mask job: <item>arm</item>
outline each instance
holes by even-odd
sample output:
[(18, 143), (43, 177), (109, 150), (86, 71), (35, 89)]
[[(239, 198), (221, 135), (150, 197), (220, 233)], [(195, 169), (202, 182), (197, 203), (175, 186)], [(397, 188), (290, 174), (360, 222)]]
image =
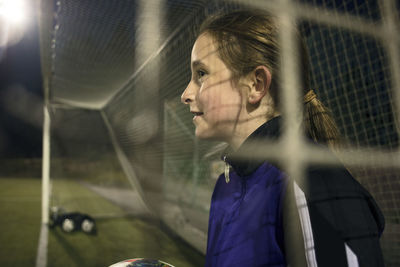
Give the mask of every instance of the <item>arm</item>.
[(383, 259), (379, 243), (379, 237), (383, 230), (383, 217), (377, 205), (369, 193), (343, 168), (313, 168), (307, 174), (306, 179), (302, 183), (293, 181), (289, 184), (285, 198), (284, 226), (285, 230), (285, 246), (288, 263), (292, 266), (371, 266), (383, 266)]

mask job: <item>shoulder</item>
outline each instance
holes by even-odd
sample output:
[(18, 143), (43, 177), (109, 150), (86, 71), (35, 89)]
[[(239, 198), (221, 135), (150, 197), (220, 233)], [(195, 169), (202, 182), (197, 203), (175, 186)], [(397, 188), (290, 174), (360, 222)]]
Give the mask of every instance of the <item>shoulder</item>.
[(305, 184), (303, 184), (303, 188), (310, 204), (317, 208), (320, 213), (328, 215), (328, 213), (335, 218), (333, 221), (342, 231), (355, 233), (354, 228), (361, 231), (364, 224), (365, 231), (375, 229), (373, 234), (379, 234), (383, 231), (384, 225), (384, 219), (382, 213), (371, 194), (353, 177), (347, 169), (342, 166), (336, 167), (313, 167), (308, 169), (306, 176)]
[(340, 166), (336, 167), (311, 167), (307, 169), (306, 174), (306, 178), (304, 182), (304, 186), (306, 187), (306, 194), (309, 196), (310, 200), (317, 201), (321, 198), (335, 198), (349, 196), (364, 196), (366, 191), (363, 188), (344, 167)]
[[(335, 167), (319, 167), (308, 168), (304, 180), (300, 182), (292, 180), (294, 190), (291, 192), (294, 196), (293, 201), (297, 207), (299, 213), (300, 219), (299, 223), (303, 226), (304, 220), (308, 218), (318, 262), (325, 266), (342, 266), (338, 263), (350, 260), (348, 253), (350, 250), (361, 266), (381, 266), (382, 258), (379, 245), (379, 237), (383, 230), (384, 226), (384, 218), (378, 206), (370, 194), (343, 166)], [(303, 197), (302, 205), (299, 206), (298, 199), (298, 190)], [(330, 254), (334, 255), (335, 259), (326, 256)], [(336, 260), (338, 265), (332, 265)]]

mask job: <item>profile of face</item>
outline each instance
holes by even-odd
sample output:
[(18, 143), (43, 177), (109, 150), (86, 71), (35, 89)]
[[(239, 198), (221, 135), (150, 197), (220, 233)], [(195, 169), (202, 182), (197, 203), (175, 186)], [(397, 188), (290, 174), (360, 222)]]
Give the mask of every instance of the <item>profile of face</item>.
[(241, 88), (240, 83), (234, 82), (232, 73), (219, 56), (217, 49), (218, 45), (209, 34), (203, 33), (197, 39), (193, 47), (191, 57), (191, 69), (192, 73), (191, 80), (181, 96), (181, 101), (190, 106), (190, 112), (194, 115), (193, 120), (196, 128), (195, 134), (198, 138), (207, 139), (214, 139), (227, 142), (234, 137), (236, 130), (241, 119), (246, 103), (245, 90)]

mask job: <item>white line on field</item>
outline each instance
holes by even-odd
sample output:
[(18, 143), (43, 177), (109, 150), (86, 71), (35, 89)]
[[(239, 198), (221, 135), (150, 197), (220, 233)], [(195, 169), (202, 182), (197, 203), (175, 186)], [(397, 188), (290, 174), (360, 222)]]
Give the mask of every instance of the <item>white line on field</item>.
[(36, 267), (46, 267), (47, 265), (47, 258), (48, 238), (48, 225), (44, 223), (42, 223), (40, 233), (38, 245), (38, 248), (36, 260)]

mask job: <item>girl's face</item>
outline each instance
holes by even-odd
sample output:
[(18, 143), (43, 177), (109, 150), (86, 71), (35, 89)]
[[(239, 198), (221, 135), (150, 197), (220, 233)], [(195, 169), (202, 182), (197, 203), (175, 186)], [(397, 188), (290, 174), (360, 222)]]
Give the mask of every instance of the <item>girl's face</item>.
[(194, 114), (193, 121), (196, 127), (195, 134), (198, 138), (214, 139), (229, 142), (235, 135), (236, 130), (240, 121), (245, 102), (243, 95), (245, 91), (237, 87), (233, 80), (232, 73), (218, 55), (217, 45), (210, 35), (204, 33), (198, 37), (193, 47), (191, 57), (191, 65), (192, 77), (187, 87), (181, 97), (181, 101), (190, 106), (190, 112)]

